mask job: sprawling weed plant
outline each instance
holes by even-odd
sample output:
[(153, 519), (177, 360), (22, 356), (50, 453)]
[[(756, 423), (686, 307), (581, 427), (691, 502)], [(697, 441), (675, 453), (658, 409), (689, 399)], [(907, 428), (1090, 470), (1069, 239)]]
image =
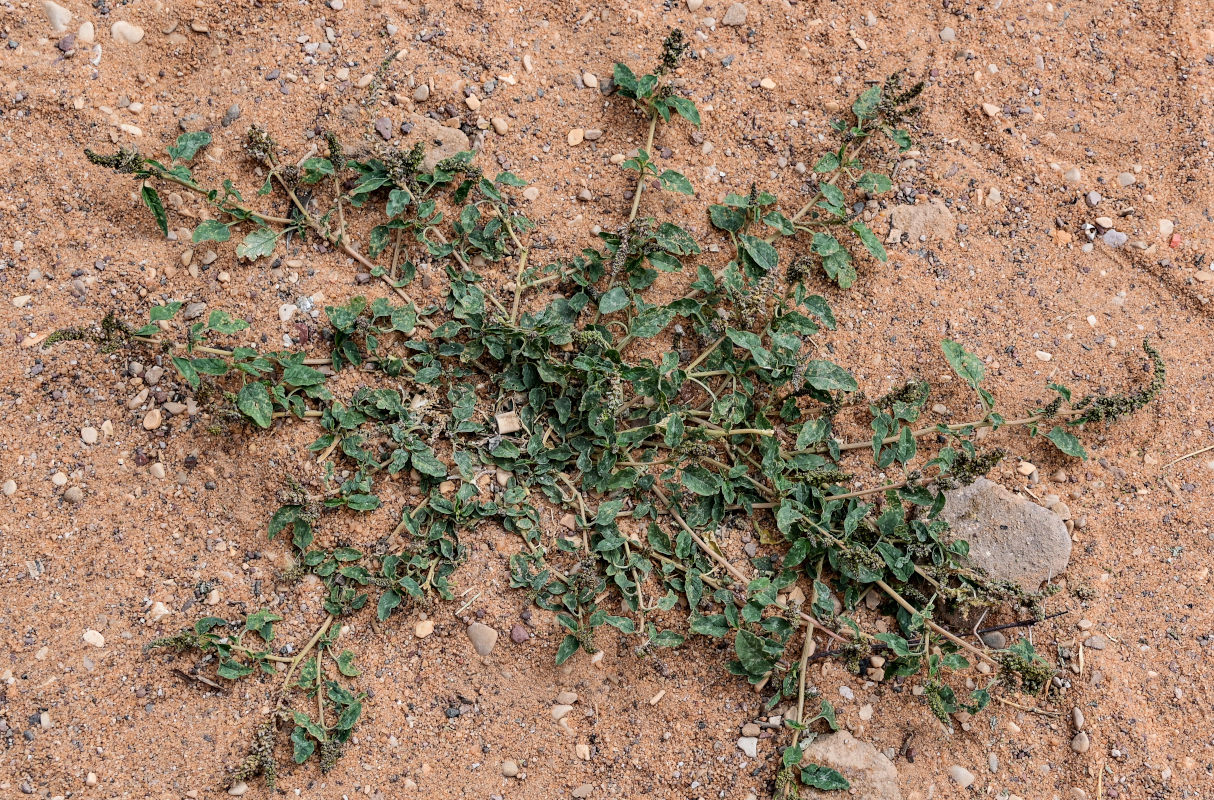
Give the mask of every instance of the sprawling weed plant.
[[(954, 712), (981, 710), (999, 685), (1046, 692), (1054, 671), (1024, 638), (998, 653), (947, 630), (942, 615), (1008, 607), (1041, 618), (1043, 597), (977, 570), (939, 516), (948, 489), (969, 483), (998, 463), (1004, 451), (980, 446), (980, 433), (1017, 425), (1042, 435), (1070, 457), (1086, 457), (1075, 431), (1083, 424), (1106, 424), (1149, 403), (1165, 380), (1162, 360), (1144, 341), (1156, 370), (1148, 386), (1130, 394), (1073, 399), (1063, 385), (1050, 405), (1007, 420), (984, 385), (984, 362), (955, 341), (942, 341), (943, 357), (982, 405), (978, 418), (955, 424), (919, 424), (932, 387), (918, 380), (871, 400), (844, 367), (822, 358), (821, 335), (837, 325), (831, 307), (812, 287), (823, 279), (847, 289), (887, 252), (855, 210), (892, 187), (878, 165), (912, 143), (906, 125), (923, 84), (903, 88), (899, 75), (867, 88), (832, 126), (835, 144), (813, 166), (817, 190), (800, 208), (788, 209), (756, 185), (707, 207), (708, 218), (733, 256), (715, 271), (700, 258), (702, 243), (677, 222), (647, 214), (647, 192), (696, 193), (687, 176), (656, 164), (654, 145), (668, 130), (701, 124), (695, 104), (668, 79), (686, 47), (676, 30), (651, 74), (615, 64), (618, 105), (643, 119), (646, 142), (620, 165), (636, 178), (624, 219), (604, 227), (599, 244), (566, 259), (541, 263), (529, 242), (533, 225), (515, 200), (525, 181), (507, 171), (490, 178), (463, 152), (423, 171), (423, 148), (346, 151), (331, 133), (324, 152), (295, 165), (263, 128), (247, 131), (247, 158), (266, 178), (253, 202), (228, 179), (216, 190), (199, 184), (188, 164), (211, 140), (206, 132), (181, 135), (163, 162), (129, 151), (89, 159), (133, 177), (161, 232), (169, 230), (160, 188), (185, 189), (200, 196), (213, 212), (193, 230), (194, 243), (238, 241), (236, 255), (253, 262), (271, 256), (283, 237), (314, 237), (349, 256), (384, 284), (382, 295), (325, 307), (333, 344), (325, 357), (225, 344), (248, 326), (220, 310), (195, 323), (180, 320), (180, 301), (153, 307), (150, 323), (136, 330), (111, 317), (102, 328), (107, 341), (151, 348), (170, 360), (186, 387), (206, 394), (217, 426), (256, 431), (304, 418), (321, 430), (311, 447), (325, 468), (321, 482), (287, 479), (267, 527), (270, 539), (285, 538), (297, 564), (284, 578), (314, 574), (325, 586), (324, 614), (309, 642), (285, 655), (271, 648), (277, 616), (263, 609), (241, 622), (209, 617), (151, 646), (212, 654), (221, 680), (268, 672), (279, 680), (278, 701), (231, 780), (261, 775), (273, 786), (277, 735), (286, 734), (297, 764), (317, 755), (322, 771), (332, 768), (359, 717), (364, 697), (339, 681), (359, 675), (352, 653), (337, 646), (338, 621), (371, 606), (381, 622), (405, 607), (452, 599), (463, 530), (489, 520), (522, 539), (510, 562), (510, 581), (566, 629), (553, 657), (559, 663), (601, 647), (604, 625), (628, 639), (640, 659), (700, 638), (731, 640), (730, 671), (765, 692), (770, 706), (796, 704), (775, 782), (779, 795), (796, 798), (801, 787), (847, 788), (834, 770), (802, 762), (802, 745), (818, 723), (836, 727), (829, 701), (807, 719), (807, 663), (825, 652), (878, 681), (920, 675), (927, 707), (947, 726)], [(406, 473), (423, 494), (391, 533), (372, 543), (322, 546), (316, 532), (330, 515), (377, 509), (382, 475)], [(421, 261), (446, 273), (443, 302), (421, 308), (407, 294)], [(847, 461), (862, 450), (896, 480), (849, 491)], [(979, 660), (993, 668), (962, 698), (948, 678)], [(688, 275), (683, 293), (669, 303), (649, 300), (661, 275)], [(330, 375), (364, 368), (362, 386), (339, 398), (329, 387)], [(868, 419), (872, 439), (845, 442), (840, 417)], [(893, 618), (883, 633), (859, 622), (865, 599)], [(744, 556), (733, 533), (743, 527), (759, 538), (763, 555)], [(355, 246), (348, 226), (368, 219), (365, 253)], [(256, 210), (269, 195), (286, 201), (285, 217)], [(540, 510), (554, 507), (566, 516), (554, 530)]]

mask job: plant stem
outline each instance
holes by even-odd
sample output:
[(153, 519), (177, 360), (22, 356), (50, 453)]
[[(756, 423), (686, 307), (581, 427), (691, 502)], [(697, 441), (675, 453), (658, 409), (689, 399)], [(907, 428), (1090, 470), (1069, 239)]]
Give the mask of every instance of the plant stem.
[[(640, 200), (645, 186), (646, 175), (643, 169), (638, 177), (630, 213), (628, 219), (629, 224), (634, 221), (638, 213)], [(646, 145), (645, 148), (646, 153), (651, 157), (658, 116), (656, 112), (651, 111)]]
[[(975, 656), (997, 667), (998, 663), (991, 658), (985, 653), (956, 636), (929, 619), (924, 618), (925, 624), (933, 631)], [(884, 592), (912, 615), (920, 615), (920, 612), (896, 591), (882, 580), (878, 580), (876, 584)]]
[[(799, 669), (798, 682), (798, 699), (797, 722), (800, 726), (804, 724), (805, 690), (807, 664), (816, 647), (812, 637), (812, 628), (808, 625), (806, 629)], [(794, 730), (792, 743), (793, 747), (797, 746), (802, 730)]]
[[(231, 208), (265, 223), (288, 225), (294, 224), (292, 219), (280, 217), (261, 213), (240, 205), (232, 205)], [(152, 176), (180, 186), (207, 197), (209, 202), (208, 192), (195, 184), (186, 181), (168, 173), (157, 173)], [(223, 211), (231, 216), (237, 215), (220, 207)]]
[(333, 615), (329, 614), (302, 650), (292, 658), (279, 692), (279, 698), (275, 710), (281, 709), (284, 705), (286, 694), (295, 671), (301, 661), (305, 659), (312, 649), (328, 630), (335, 618)]

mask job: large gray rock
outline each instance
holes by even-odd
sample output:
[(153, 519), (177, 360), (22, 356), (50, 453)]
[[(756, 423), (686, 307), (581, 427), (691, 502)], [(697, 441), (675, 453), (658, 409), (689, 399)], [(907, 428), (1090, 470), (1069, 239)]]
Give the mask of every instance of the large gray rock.
[(406, 148), (411, 147), (413, 142), (419, 140), (423, 142), (426, 148), (422, 166), (423, 171), (430, 172), (441, 161), (463, 151), (471, 150), (468, 136), (457, 128), (448, 127), (429, 117), (419, 114), (410, 114), (406, 121), (413, 126), (406, 137)]
[(952, 537), (969, 542), (971, 562), (986, 571), (991, 577), (1014, 581), (1032, 591), (1067, 569), (1071, 551), (1071, 541), (1062, 518), (1045, 508), (1027, 500), (984, 478), (980, 478), (968, 486), (946, 493), (946, 506), (939, 517), (950, 524)]
[[(896, 767), (887, 757), (870, 744), (857, 740), (844, 729), (834, 733), (818, 737), (803, 749), (802, 767), (811, 763), (834, 769), (850, 781), (853, 791), (850, 796), (874, 800), (902, 800)], [(808, 788), (801, 796), (808, 799), (835, 800), (842, 796), (839, 792), (825, 792)]]

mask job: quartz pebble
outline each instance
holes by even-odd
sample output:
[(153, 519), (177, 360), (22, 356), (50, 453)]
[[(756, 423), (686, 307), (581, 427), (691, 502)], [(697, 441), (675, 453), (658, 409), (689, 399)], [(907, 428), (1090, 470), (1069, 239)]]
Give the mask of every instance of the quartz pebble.
[(422, 620), (417, 622), (414, 629), (415, 636), (418, 638), (425, 638), (429, 636), (433, 633), (436, 624), (431, 620)]
[(94, 647), (101, 648), (105, 646), (105, 637), (99, 632), (93, 629), (89, 629), (84, 632), (82, 639), (88, 644)]
[(111, 34), (113, 39), (126, 44), (136, 44), (143, 40), (145, 33), (143, 28), (128, 22), (119, 20), (111, 25)]
[(584, 129), (579, 128), (575, 128), (570, 130), (567, 136), (567, 143), (571, 146), (575, 146), (580, 144), (584, 141), (585, 135)]
[(514, 760), (504, 760), (501, 765), (501, 772), (504, 777), (513, 778), (519, 774), (519, 766)]
[(569, 714), (573, 709), (573, 705), (563, 704), (558, 704), (551, 707), (551, 715), (554, 721), (559, 721)]
[(99, 433), (97, 429), (91, 426), (87, 426), (81, 429), (81, 439), (85, 444), (92, 445), (98, 441), (99, 437)]
[(742, 736), (737, 741), (738, 748), (744, 752), (749, 758), (757, 758), (757, 749), (758, 739), (755, 737)]
[(721, 20), (723, 25), (736, 27), (743, 25), (746, 21), (748, 14), (748, 10), (746, 5), (741, 3), (734, 3), (726, 11)]
[(955, 41), (956, 35), (954, 29), (950, 27), (944, 27), (939, 33), (939, 37), (942, 42), (949, 43)]
[(949, 768), (949, 775), (952, 780), (964, 789), (969, 787), (975, 782), (976, 778), (970, 771), (959, 765), (954, 765)]

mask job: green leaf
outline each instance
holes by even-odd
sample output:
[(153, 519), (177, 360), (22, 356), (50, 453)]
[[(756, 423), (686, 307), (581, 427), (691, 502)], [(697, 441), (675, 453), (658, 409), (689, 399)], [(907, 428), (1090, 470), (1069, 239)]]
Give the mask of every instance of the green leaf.
[(757, 365), (762, 368), (769, 369), (775, 366), (775, 360), (771, 352), (761, 346), (761, 340), (758, 335), (748, 331), (741, 331), (731, 328), (726, 328), (726, 335), (734, 345), (744, 348), (749, 352)]
[(726, 636), (729, 630), (728, 623), (723, 615), (702, 616), (697, 614), (691, 616), (689, 620), (689, 630), (693, 633), (719, 638)]
[(599, 312), (604, 315), (616, 312), (625, 308), (629, 305), (630, 301), (626, 288), (620, 287), (616, 287), (605, 293), (600, 299), (599, 304)]
[(302, 764), (314, 753), (316, 745), (313, 739), (309, 737), (308, 732), (304, 727), (296, 726), (292, 731), (290, 738), (293, 748), (293, 761), (297, 764)]
[(406, 208), (412, 199), (412, 195), (406, 190), (400, 189), (394, 189), (389, 192), (388, 200), (386, 206), (386, 213), (389, 218), (395, 217), (401, 214)]
[(692, 464), (683, 469), (682, 476), (682, 484), (693, 493), (701, 496), (708, 497), (716, 495), (720, 488), (720, 482), (717, 476), (698, 464)]
[(299, 726), (305, 729), (307, 733), (314, 737), (319, 741), (324, 741), (328, 738), (325, 730), (311, 719), (308, 715), (298, 711), (293, 710), (292, 715), (294, 722)]
[(837, 153), (831, 152), (822, 156), (814, 166), (814, 172), (819, 173), (826, 173), (831, 172), (839, 168), (840, 162)]
[(326, 177), (333, 176), (335, 173), (334, 165), (327, 159), (319, 157), (313, 157), (304, 161), (301, 166), (302, 172), (301, 180), (308, 185), (317, 183)]
[(840, 790), (847, 790), (851, 788), (850, 782), (838, 772), (831, 768), (814, 764), (810, 764), (801, 770), (801, 781), (805, 786), (825, 791)]
[(237, 406), (240, 411), (257, 425), (262, 428), (269, 428), (272, 420), (273, 407), (267, 386), (264, 382), (256, 381), (245, 385), (238, 394), (237, 401)]
[(666, 170), (659, 175), (659, 181), (663, 189), (674, 192), (686, 195), (694, 195), (694, 189), (691, 183), (683, 174), (673, 170)]
[(774, 247), (766, 241), (750, 235), (743, 234), (738, 237), (740, 245), (744, 251), (756, 265), (766, 273), (770, 273), (776, 268), (778, 261), (778, 255)]
[(660, 225), (654, 236), (658, 246), (664, 250), (675, 255), (694, 255), (702, 251), (688, 232), (673, 223), (666, 222)]
[(797, 232), (794, 223), (784, 215), (777, 211), (771, 211), (763, 217), (763, 222), (785, 236), (792, 236)]
[(850, 224), (850, 229), (858, 236), (864, 246), (875, 258), (881, 262), (886, 262), (888, 258), (887, 252), (878, 237), (862, 222), (858, 220)]
[(577, 650), (579, 646), (579, 641), (577, 637), (572, 634), (567, 634), (562, 641), (557, 650), (555, 660), (556, 665), (561, 665), (571, 657)]
[(1055, 426), (1044, 436), (1049, 440), (1061, 451), (1067, 455), (1086, 460), (1087, 456), (1086, 452), (1078, 438), (1060, 426)]
[(234, 319), (227, 312), (217, 309), (212, 311), (208, 318), (207, 327), (210, 329), (222, 334), (233, 334), (248, 328), (249, 324), (244, 320), (238, 318)]
[(178, 300), (164, 305), (151, 307), (149, 311), (149, 317), (152, 322), (156, 322), (171, 319), (175, 316), (184, 304)]
[(752, 677), (761, 677), (771, 670), (774, 662), (767, 653), (763, 639), (748, 630), (743, 629), (738, 631), (735, 640), (735, 652), (745, 671)]
[(673, 95), (666, 100), (667, 105), (686, 120), (698, 128), (701, 124), (701, 117), (693, 101), (687, 98), (675, 95)]
[(168, 154), (172, 160), (177, 161), (189, 162), (195, 157), (198, 151), (213, 142), (211, 134), (205, 131), (194, 131), (184, 133), (177, 137), (175, 145), (167, 147)]
[(193, 389), (198, 389), (200, 385), (200, 378), (193, 364), (189, 359), (181, 357), (172, 357), (171, 361), (179, 373)]
[(892, 183), (888, 177), (879, 173), (865, 172), (857, 181), (856, 186), (870, 195), (883, 193), (892, 190)]
[(403, 599), (399, 593), (392, 589), (387, 589), (381, 596), (377, 605), (377, 617), (381, 622), (386, 620), (394, 609), (400, 605)]
[(783, 750), (781, 759), (783, 766), (788, 767), (798, 765), (803, 757), (803, 749), (798, 745), (788, 747)]
[(954, 371), (972, 388), (977, 389), (979, 384), (984, 379), (985, 369), (983, 363), (979, 357), (967, 351), (959, 344), (951, 340), (946, 339), (941, 342), (942, 349), (948, 362)]
[(635, 98), (637, 90), (637, 78), (631, 69), (626, 65), (622, 63), (615, 63), (613, 70), (613, 82), (626, 97)]
[(230, 238), (231, 232), (229, 226), (217, 220), (205, 220), (197, 226), (193, 233), (192, 238), (193, 243), (199, 243), (208, 241), (223, 242), (227, 242)]
[(251, 261), (261, 257), (269, 256), (273, 253), (277, 239), (277, 235), (274, 230), (267, 227), (263, 227), (249, 233), (237, 247), (236, 252), (238, 258), (246, 258)]
[(212, 616), (208, 616), (200, 619), (195, 623), (194, 628), (195, 632), (200, 635), (206, 634), (217, 627), (227, 626), (227, 622), (224, 619)]
[(168, 232), (167, 223), (167, 215), (162, 202), (155, 188), (145, 183), (141, 189), (141, 196), (143, 202), (152, 212), (157, 225), (163, 234), (167, 236)]
[(246, 621), (244, 630), (255, 632), (267, 643), (273, 639), (273, 623), (277, 621), (282, 621), (282, 617), (266, 609), (262, 609), (249, 615)]
[(243, 664), (232, 659), (223, 659), (220, 664), (217, 671), (218, 677), (230, 680), (236, 680), (249, 675), (254, 672), (253, 666)]
[(882, 89), (880, 84), (875, 84), (861, 93), (854, 103), (852, 109), (858, 120), (862, 122), (875, 116), (881, 97)]
[(806, 365), (804, 376), (806, 383), (821, 391), (841, 390), (852, 393), (858, 389), (858, 384), (853, 377), (842, 368), (831, 362), (823, 360), (812, 360)]
[(742, 229), (746, 222), (746, 215), (743, 211), (731, 206), (714, 204), (709, 206), (709, 214), (711, 223), (718, 229), (736, 233)]
[(355, 677), (361, 674), (359, 669), (354, 666), (355, 654), (349, 650), (343, 650), (336, 659), (337, 666), (342, 675), (349, 677)]

